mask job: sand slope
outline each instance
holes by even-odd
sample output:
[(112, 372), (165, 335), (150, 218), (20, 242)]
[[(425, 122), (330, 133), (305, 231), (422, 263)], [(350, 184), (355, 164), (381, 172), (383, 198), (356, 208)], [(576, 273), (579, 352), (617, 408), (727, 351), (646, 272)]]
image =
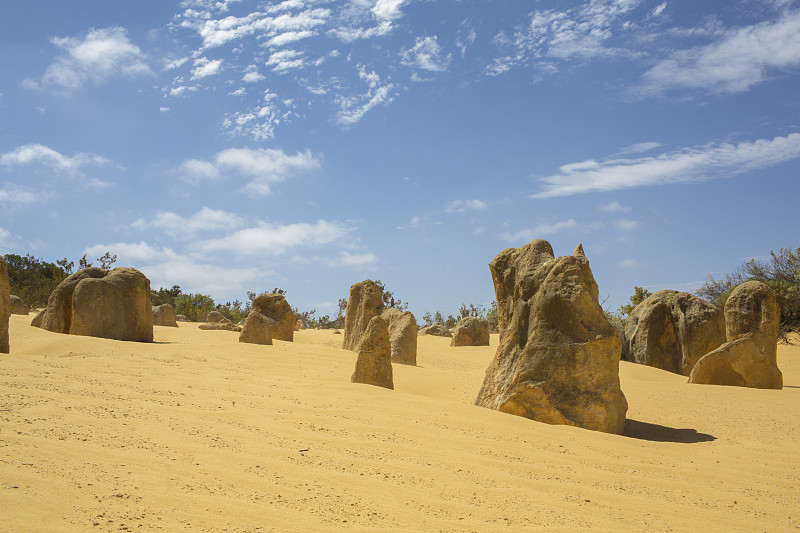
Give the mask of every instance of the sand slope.
[(496, 531), (591, 529), (597, 531), (790, 531), (800, 529), (800, 346), (779, 346), (778, 363), (784, 373), (785, 390), (771, 391), (687, 384), (682, 376), (622, 362), (621, 385), (630, 403), (626, 436), (609, 435), (569, 427), (545, 425), (471, 405), (496, 346), (451, 349), (447, 338), (419, 337), (418, 367), (394, 365), (395, 391), (349, 383), (357, 355), (338, 349), (343, 336), (324, 331), (296, 331), (294, 344), (275, 340), (274, 346), (239, 345), (237, 333), (198, 330), (196, 324), (181, 323), (179, 328), (155, 327), (156, 344), (142, 344), (56, 334), (29, 327), (30, 317), (11, 315), (11, 354), (0, 354), (0, 531), (248, 531), (295, 530)]

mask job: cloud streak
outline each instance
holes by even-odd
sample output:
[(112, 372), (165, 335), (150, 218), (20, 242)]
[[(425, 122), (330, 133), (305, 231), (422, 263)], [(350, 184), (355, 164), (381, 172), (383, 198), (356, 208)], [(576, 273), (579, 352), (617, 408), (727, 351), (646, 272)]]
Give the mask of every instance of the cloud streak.
[(741, 93), (766, 80), (768, 72), (795, 68), (800, 65), (800, 9), (783, 14), (779, 20), (727, 31), (714, 43), (704, 46), (676, 52), (669, 58), (661, 61), (644, 73), (642, 85), (638, 92), (645, 96), (663, 94), (671, 90), (690, 89), (709, 91), (713, 93)]
[(629, 188), (704, 180), (765, 168), (800, 157), (800, 133), (794, 133), (783, 137), (756, 140), (752, 142), (711, 144), (662, 154), (658, 156), (633, 159), (611, 159), (604, 161), (589, 160), (560, 166), (559, 173), (537, 179), (541, 184), (539, 191), (530, 196), (537, 199), (567, 196), (591, 192), (611, 191)]
[(513, 233), (503, 233), (499, 235), (501, 239), (510, 243), (525, 242), (555, 234), (564, 230), (578, 227), (578, 223), (573, 218), (568, 220), (555, 223), (542, 224), (530, 229), (523, 229)]

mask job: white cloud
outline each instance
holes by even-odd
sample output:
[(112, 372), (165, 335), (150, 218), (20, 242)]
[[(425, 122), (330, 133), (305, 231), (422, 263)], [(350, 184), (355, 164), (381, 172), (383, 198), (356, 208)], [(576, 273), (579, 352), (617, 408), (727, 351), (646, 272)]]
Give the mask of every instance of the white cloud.
[(642, 142), (624, 148), (621, 150), (621, 154), (641, 153), (647, 152), (662, 146), (662, 144), (658, 142)]
[(189, 86), (181, 85), (171, 89), (169, 92), (169, 96), (173, 96), (177, 97), (183, 95), (187, 91), (194, 92), (197, 90), (197, 86)]
[(261, 75), (258, 71), (256, 65), (251, 65), (247, 67), (247, 68), (241, 80), (246, 83), (253, 83), (264, 80), (265, 76)]
[(469, 210), (482, 210), (486, 208), (487, 204), (480, 200), (474, 199), (476, 200), (455, 200), (448, 203), (445, 207), (445, 212), (451, 213), (462, 212)]
[(359, 65), (358, 68), (359, 77), (368, 84), (368, 88), (367, 92), (359, 96), (353, 97), (340, 97), (337, 99), (340, 109), (337, 115), (339, 123), (345, 125), (352, 125), (356, 123), (370, 110), (383, 103), (388, 103), (392, 101), (391, 91), (396, 87), (391, 83), (381, 84), (381, 77), (374, 71), (367, 72), (363, 65)]
[(7, 203), (30, 204), (44, 199), (48, 194), (40, 192), (34, 193), (15, 186), (12, 186), (8, 188), (0, 189), (0, 203), (6, 204)]
[(193, 80), (215, 75), (219, 73), (223, 59), (210, 60), (204, 56), (194, 61), (194, 67), (192, 70), (192, 78)]
[[(219, 47), (233, 41), (237, 41), (253, 35), (275, 38), (276, 42), (296, 40), (308, 36), (305, 32), (310, 32), (314, 28), (324, 24), (330, 16), (330, 9), (316, 8), (301, 11), (297, 13), (282, 13), (274, 17), (267, 13), (257, 11), (242, 17), (229, 16), (219, 19), (215, 19), (209, 10), (204, 11), (188, 10), (182, 15), (182, 20), (179, 25), (196, 31), (203, 41), (203, 49)], [(297, 4), (289, 5), (284, 4), (284, 8), (296, 8), (303, 7)]]
[(635, 259), (626, 259), (619, 262), (616, 266), (623, 268), (639, 268), (645, 266), (641, 262)]
[(265, 65), (268, 66), (273, 66), (272, 71), (281, 73), (290, 70), (301, 68), (306, 64), (302, 53), (296, 50), (288, 49), (287, 49), (272, 53)]
[(617, 201), (613, 201), (605, 204), (603, 204), (599, 207), (599, 211), (612, 213), (615, 212), (630, 212), (632, 208), (623, 206)]
[(447, 69), (452, 59), (452, 53), (444, 57), (436, 36), (431, 37), (418, 37), (414, 46), (410, 49), (401, 51), (400, 55), (402, 64), (407, 66), (435, 72), (448, 70)]
[(559, 173), (538, 179), (542, 184), (539, 192), (532, 194), (531, 198), (547, 198), (599, 191), (610, 191), (633, 187), (648, 186), (710, 179), (771, 166), (800, 157), (800, 133), (794, 133), (783, 137), (776, 137), (772, 140), (762, 139), (752, 142), (712, 144), (662, 154), (658, 156), (633, 159), (612, 159), (605, 161), (590, 160), (561, 166)]
[(253, 196), (265, 196), (271, 193), (270, 185), (300, 173), (320, 168), (322, 159), (309, 151), (298, 152), (294, 155), (289, 155), (279, 149), (259, 149), (231, 148), (217, 153), (213, 162), (198, 160), (188, 160), (181, 165), (179, 172), (183, 179), (191, 183), (198, 183), (203, 180), (215, 180), (232, 174), (242, 176), (249, 180), (244, 189)]
[(196, 184), (202, 181), (216, 180), (221, 178), (221, 174), (219, 170), (214, 164), (207, 161), (192, 159), (183, 162), (178, 171), (182, 179), (192, 184)]
[(272, 48), (278, 48), (297, 41), (310, 38), (316, 35), (316, 32), (307, 30), (301, 31), (289, 31), (274, 36), (267, 41), (266, 46)]
[(220, 210), (215, 210), (207, 207), (203, 208), (188, 218), (184, 217), (172, 212), (164, 211), (158, 212), (151, 220), (141, 218), (132, 223), (131, 227), (138, 230), (157, 229), (163, 230), (166, 234), (176, 238), (189, 238), (198, 233), (222, 230), (233, 230), (240, 227), (244, 224), (244, 220), (238, 215)]
[(459, 36), (456, 40), (456, 45), (459, 49), (461, 53), (462, 58), (465, 57), (468, 47), (472, 45), (475, 41), (477, 37), (477, 33), (474, 29), (470, 29), (470, 30), (467, 34), (463, 36)]
[[(494, 60), (486, 69), (487, 74), (494, 76), (501, 74), (518, 65), (530, 63), (538, 63), (544, 60), (566, 61), (576, 59), (581, 60), (601, 56), (610, 56), (628, 53), (608, 46), (606, 42), (611, 39), (615, 32), (620, 33), (627, 29), (626, 21), (620, 21), (623, 17), (641, 4), (641, 0), (589, 0), (576, 7), (562, 11), (548, 10), (532, 12), (527, 26), (517, 28), (510, 37), (504, 31), (497, 34), (494, 41), (503, 53)], [(551, 67), (545, 73), (554, 71)]]
[(376, 255), (370, 252), (357, 254), (352, 254), (343, 250), (334, 264), (338, 266), (363, 266), (375, 263), (378, 259)]
[(640, 222), (628, 219), (619, 219), (614, 222), (614, 227), (621, 230), (625, 231), (629, 231), (635, 229), (640, 226)]
[(640, 91), (642, 95), (658, 95), (673, 89), (690, 89), (705, 90), (715, 93), (741, 93), (766, 80), (768, 71), (792, 69), (800, 67), (800, 11), (785, 12), (779, 20), (730, 30), (715, 42), (705, 46), (680, 51), (649, 69), (643, 76), (643, 83)]
[(407, 0), (355, 0), (348, 5), (345, 24), (328, 32), (331, 35), (345, 42), (351, 42), (357, 40), (383, 36), (389, 34), (394, 28), (393, 22), (401, 18), (403, 14), (400, 8), (405, 4)]
[(171, 60), (165, 60), (164, 65), (164, 70), (173, 70), (179, 68), (185, 64), (189, 60), (189, 56)]
[(394, 20), (401, 17), (402, 15), (400, 8), (407, 0), (377, 0), (371, 9), (371, 11), (378, 20)]
[[(152, 70), (144, 61), (145, 57), (140, 48), (131, 42), (128, 38), (126, 29), (119, 27), (100, 29), (92, 29), (82, 38), (70, 37), (50, 39), (52, 43), (66, 52), (66, 55), (60, 56), (47, 68), (42, 80), (43, 86), (57, 86), (67, 90), (77, 90), (87, 81), (99, 83), (115, 76), (131, 77), (152, 74)], [(36, 83), (28, 80), (28, 86)]]
[(152, 289), (179, 285), (184, 293), (221, 294), (243, 293), (252, 287), (254, 281), (273, 275), (273, 273), (262, 268), (241, 268), (217, 265), (207, 260), (176, 252), (169, 247), (156, 247), (142, 241), (138, 243), (128, 243), (122, 242), (107, 244), (100, 244), (88, 247), (83, 252), (96, 258), (107, 251), (118, 256), (117, 265), (132, 266), (140, 270), (150, 281)]
[(659, 17), (657, 16), (661, 15), (667, 6), (667, 2), (666, 1), (653, 8), (649, 16), (652, 18)]
[(275, 256), (282, 255), (292, 248), (313, 247), (332, 243), (341, 240), (350, 234), (354, 230), (337, 222), (319, 220), (315, 224), (303, 223), (280, 225), (259, 222), (257, 226), (240, 230), (218, 239), (201, 240), (195, 244), (198, 249), (205, 252), (220, 252), (231, 253), (241, 256)]
[(41, 165), (53, 171), (66, 174), (72, 177), (85, 177), (81, 171), (84, 167), (99, 167), (112, 163), (107, 159), (94, 154), (80, 153), (70, 156), (64, 155), (46, 146), (34, 143), (18, 147), (12, 151), (0, 154), (0, 166), (26, 166)]
[(501, 239), (512, 243), (521, 242), (527, 242), (550, 235), (552, 235), (566, 229), (572, 229), (578, 226), (577, 222), (573, 218), (565, 221), (549, 224), (541, 224), (532, 229), (525, 229), (512, 233), (504, 233), (500, 235)]
[(171, 248), (156, 248), (142, 241), (138, 243), (127, 243), (121, 242), (109, 244), (98, 244), (85, 248), (83, 252), (91, 257), (103, 255), (107, 251), (118, 256), (118, 264), (122, 264), (127, 261), (136, 262), (169, 259), (177, 257), (177, 255)]

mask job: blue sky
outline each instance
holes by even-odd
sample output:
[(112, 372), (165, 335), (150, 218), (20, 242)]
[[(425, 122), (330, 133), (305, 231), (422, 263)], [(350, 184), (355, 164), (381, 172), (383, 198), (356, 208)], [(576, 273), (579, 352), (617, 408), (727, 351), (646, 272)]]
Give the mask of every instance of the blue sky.
[(707, 275), (731, 271), (745, 258), (765, 256), (781, 247), (797, 247), (800, 138), (800, 3), (792, 0), (736, 0), (697, 2), (625, 0), (491, 2), (484, 0), (288, 0), (281, 2), (210, 0), (114, 2), (18, 1), (5, 6), (0, 26), (0, 248), (5, 253), (28, 253), (49, 260), (116, 253), (119, 265), (139, 267), (156, 287), (177, 285), (224, 302), (275, 287), (285, 288), (291, 305), (329, 314), (355, 281), (380, 279), (420, 317), (427, 310), (454, 314), (461, 303), (488, 304), (495, 298), (487, 264), (500, 250), (544, 237), (559, 255), (570, 254), (582, 242), (607, 308), (624, 304), (634, 285), (694, 291)]

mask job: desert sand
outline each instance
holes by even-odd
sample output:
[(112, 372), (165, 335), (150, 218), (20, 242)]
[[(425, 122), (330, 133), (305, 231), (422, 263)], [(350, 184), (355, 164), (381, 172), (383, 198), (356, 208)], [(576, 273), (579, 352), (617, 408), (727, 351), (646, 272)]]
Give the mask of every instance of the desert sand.
[(199, 330), (196, 323), (180, 323), (180, 328), (155, 327), (155, 343), (137, 343), (56, 334), (29, 326), (32, 315), (10, 317), (11, 354), (0, 354), (0, 531), (317, 531), (321, 530), (468, 531), (572, 530), (619, 531), (793, 531), (800, 528), (800, 337), (777, 349), (785, 386), (781, 391), (687, 384), (685, 377), (622, 361), (619, 377), (630, 406), (625, 435), (613, 435), (564, 426), (551, 426), (472, 405), (499, 339), (493, 334), (490, 347), (449, 347), (450, 338), (420, 336), (417, 367), (394, 365), (394, 391), (350, 382), (357, 354), (339, 349), (343, 336), (327, 331), (298, 331), (294, 343), (275, 340), (273, 346), (239, 344), (237, 332)]

